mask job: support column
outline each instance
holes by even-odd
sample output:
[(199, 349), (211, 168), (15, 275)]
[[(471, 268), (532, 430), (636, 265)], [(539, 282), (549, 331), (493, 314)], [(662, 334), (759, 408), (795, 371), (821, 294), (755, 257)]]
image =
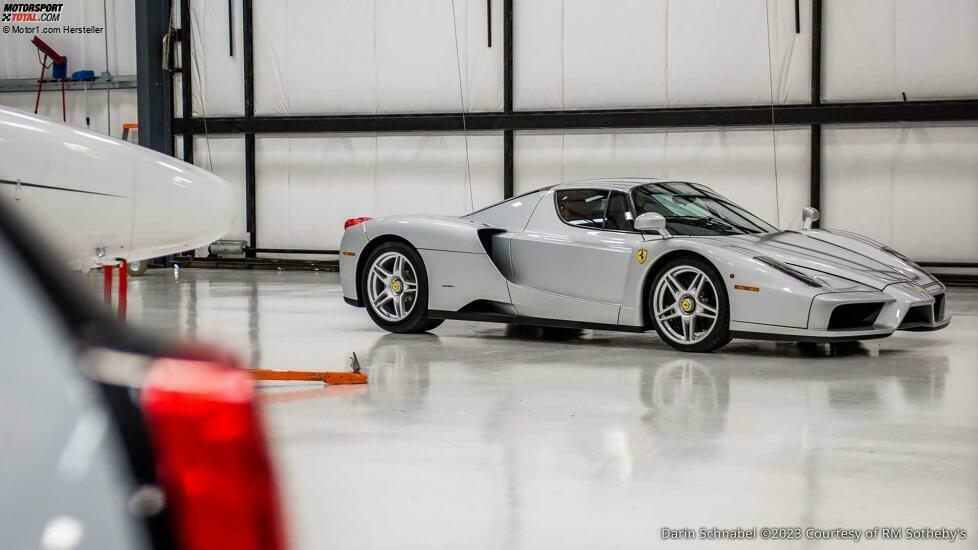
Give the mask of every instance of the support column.
[[(180, 0), (180, 10), (181, 78), (181, 95), (182, 119), (189, 124), (193, 113), (192, 89), (193, 79), (193, 64), (191, 52), (192, 30), (190, 0)], [(186, 131), (182, 134), (183, 152), (183, 161), (194, 164), (194, 136), (192, 132)]]
[[(249, 235), (249, 248), (246, 252), (246, 257), (253, 258), (257, 255), (254, 250), (257, 246), (256, 184), (255, 133), (245, 133), (245, 182), (246, 204), (246, 229)], [(244, 105), (246, 118), (253, 118), (255, 114), (254, 103), (254, 48), (253, 25), (253, 0), (243, 0), (243, 49)]]
[(172, 87), (170, 75), (162, 69), (162, 39), (168, 28), (170, 0), (142, 0), (135, 3), (135, 18), (137, 65), (139, 144), (149, 148), (172, 156)]
[[(513, 110), (513, 0), (503, 0), (503, 22), (504, 30), (503, 34), (504, 56), (504, 114), (512, 114)], [(514, 183), (515, 179), (514, 162), (514, 139), (513, 130), (507, 128), (504, 132), (504, 198), (511, 198), (514, 194)]]
[[(812, 45), (811, 68), (811, 104), (816, 107), (821, 105), (822, 71), (822, 14), (823, 6), (822, 0), (812, 0)], [(821, 210), (821, 124), (816, 123), (811, 125), (810, 140), (810, 195), (809, 202), (810, 206)], [(813, 227), (819, 227), (819, 221), (814, 221)]]
[[(810, 192), (809, 205), (821, 211), (821, 124), (814, 124), (811, 126), (810, 139)], [(813, 223), (813, 227), (819, 227), (819, 221), (817, 220)]]

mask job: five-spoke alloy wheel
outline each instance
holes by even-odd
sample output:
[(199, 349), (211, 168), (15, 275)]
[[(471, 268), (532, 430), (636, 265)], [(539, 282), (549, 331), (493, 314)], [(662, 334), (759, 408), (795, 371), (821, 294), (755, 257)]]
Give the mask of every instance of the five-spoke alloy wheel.
[(729, 315), (726, 291), (721, 279), (713, 266), (698, 258), (679, 258), (664, 266), (655, 278), (650, 295), (649, 311), (653, 324), (660, 336), (672, 347), (685, 351), (704, 352), (718, 349), (729, 341)]
[(402, 242), (388, 242), (380, 245), (368, 257), (362, 272), (360, 288), (365, 305), (371, 317), (377, 325), (386, 330), (399, 333), (423, 332), (433, 329), (444, 321), (429, 319), (427, 315), (427, 276), (422, 259), (416, 250)]
[(382, 254), (372, 261), (367, 277), (368, 300), (371, 307), (378, 315), (390, 322), (399, 322), (404, 320), (411, 312), (417, 301), (418, 284), (416, 271), (410, 261), (401, 252), (391, 251)]

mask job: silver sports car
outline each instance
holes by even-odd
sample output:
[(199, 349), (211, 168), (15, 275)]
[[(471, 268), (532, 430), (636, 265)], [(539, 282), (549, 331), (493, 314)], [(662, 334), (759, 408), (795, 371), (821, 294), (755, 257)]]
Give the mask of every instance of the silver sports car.
[(530, 192), (461, 217), (413, 215), (349, 219), (341, 245), (340, 271), (345, 301), (366, 310), (377, 325), (391, 332), (428, 332), (446, 319), (471, 320), (554, 327), (646, 332), (653, 329), (671, 346), (680, 350), (702, 352), (718, 349), (734, 337), (809, 342), (854, 341), (888, 336), (897, 330), (937, 330), (949, 324), (944, 312), (945, 287), (910, 259), (880, 243), (845, 231), (810, 228), (819, 213), (810, 207), (803, 210), (804, 230), (783, 232), (701, 184), (640, 178), (618, 178), (565, 183)]

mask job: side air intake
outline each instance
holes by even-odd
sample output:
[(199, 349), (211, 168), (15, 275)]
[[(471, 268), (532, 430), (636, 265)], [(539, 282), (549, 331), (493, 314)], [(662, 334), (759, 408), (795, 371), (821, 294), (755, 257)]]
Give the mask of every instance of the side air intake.
[(477, 230), (481, 243), (487, 254), (491, 257), (493, 256), (493, 236), (498, 234), (505, 233), (506, 230), (498, 228), (485, 228)]
[(483, 247), (487, 254), (502, 276), (510, 282), (514, 282), (514, 271), (511, 263), (510, 246), (509, 240), (504, 235), (508, 232), (504, 229), (498, 228), (483, 228), (478, 230), (478, 234)]

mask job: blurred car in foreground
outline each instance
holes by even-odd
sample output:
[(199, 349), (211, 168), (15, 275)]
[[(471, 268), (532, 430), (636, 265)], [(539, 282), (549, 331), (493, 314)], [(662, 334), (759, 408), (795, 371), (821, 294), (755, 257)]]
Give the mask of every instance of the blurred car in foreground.
[(252, 377), (229, 356), (204, 347), (170, 343), (140, 334), (117, 323), (95, 305), (7, 203), (0, 197), (0, 342), (5, 379), (0, 386), (0, 440), (5, 442), (4, 467), (0, 474), (0, 530), (3, 548), (90, 549), (188, 549), (221, 548), (271, 550), (286, 548), (281, 509)]

